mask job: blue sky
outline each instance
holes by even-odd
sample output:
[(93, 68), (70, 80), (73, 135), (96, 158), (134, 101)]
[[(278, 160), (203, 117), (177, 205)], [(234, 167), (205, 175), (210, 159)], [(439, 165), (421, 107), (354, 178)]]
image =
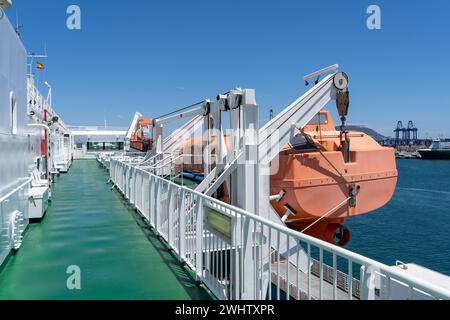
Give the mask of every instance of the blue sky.
[[(14, 24), (17, 11), (22, 25), (22, 38), (29, 51), (39, 53), (46, 46), (50, 58), (45, 62), (46, 70), (38, 73), (41, 84), (46, 78), (52, 85), (54, 107), (66, 122), (73, 125), (101, 125), (105, 116), (108, 124), (127, 126), (136, 110), (151, 118), (238, 86), (255, 88), (262, 119), (268, 118), (270, 107), (278, 112), (306, 90), (302, 78), (305, 74), (338, 62), (350, 77), (351, 101), (349, 123), (367, 125), (390, 136), (398, 120), (413, 120), (419, 128), (419, 136), (450, 136), (450, 86), (447, 79), (450, 72), (450, 24), (448, 17), (450, 10), (450, 0), (411, 1), (371, 1), (359, 0), (337, 1), (214, 1), (210, 0), (170, 1), (42, 0), (38, 1), (14, 0), (14, 7), (8, 14)], [(369, 30), (366, 26), (366, 10), (369, 4), (379, 4), (382, 14), (382, 30)], [(66, 9), (71, 4), (79, 5), (82, 12), (82, 29), (70, 31), (66, 27)], [(327, 108), (334, 111), (332, 104)]]

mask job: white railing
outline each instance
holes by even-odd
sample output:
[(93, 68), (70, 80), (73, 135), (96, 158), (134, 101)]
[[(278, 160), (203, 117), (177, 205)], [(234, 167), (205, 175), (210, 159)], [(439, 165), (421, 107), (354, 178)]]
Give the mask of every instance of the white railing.
[[(188, 265), (194, 272), (197, 280), (205, 284), (212, 293), (221, 299), (396, 299), (398, 291), (407, 292), (408, 299), (450, 299), (450, 292), (446, 290), (376, 261), (293, 230), (185, 187), (179, 185), (118, 159), (111, 159), (110, 176), (112, 182), (145, 218), (158, 235), (162, 237), (180, 261)], [(306, 268), (296, 267), (304, 264)], [(219, 218), (220, 223), (213, 222)]]
[(20, 184), (12, 190), (1, 196), (0, 197), (0, 265), (2, 264), (12, 249), (18, 249), (22, 242), (22, 235), (28, 223), (29, 190), (31, 186), (31, 178), (27, 178), (20, 182)]

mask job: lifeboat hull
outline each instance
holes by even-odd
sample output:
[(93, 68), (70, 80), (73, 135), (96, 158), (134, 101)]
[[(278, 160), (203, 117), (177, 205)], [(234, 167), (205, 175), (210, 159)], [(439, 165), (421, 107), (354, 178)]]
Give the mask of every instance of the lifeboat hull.
[(313, 149), (297, 150), (291, 145), (286, 146), (274, 160), (271, 164), (275, 171), (271, 176), (270, 190), (272, 195), (285, 194), (279, 201), (271, 201), (273, 208), (289, 227), (334, 244), (343, 246), (348, 243), (350, 236), (349, 230), (341, 225), (348, 217), (364, 214), (375, 210), (383, 206), (392, 198), (397, 182), (397, 172), (395, 160), (395, 153), (393, 149), (382, 147), (370, 137), (362, 133), (356, 132), (351, 132), (350, 161), (345, 163), (343, 153), (337, 150), (339, 143), (339, 132), (331, 132), (321, 134), (311, 132), (310, 136), (317, 141), (324, 150)]
[[(314, 220), (321, 217), (328, 212), (333, 211), (326, 220), (338, 220), (372, 211), (384, 206), (392, 197), (397, 183), (397, 171), (395, 165), (395, 155), (393, 149), (358, 152), (356, 162), (345, 164), (341, 152), (330, 152), (324, 153), (325, 157), (318, 152), (295, 154), (291, 155), (285, 154), (278, 157), (280, 172), (271, 176), (271, 194), (277, 194), (282, 190), (286, 193), (280, 201), (272, 201), (272, 205), (281, 216), (286, 213), (286, 206), (292, 209), (295, 216), (290, 216), (289, 220), (305, 221)], [(348, 200), (351, 185), (359, 187), (353, 206)], [(334, 210), (340, 203), (345, 204)]]

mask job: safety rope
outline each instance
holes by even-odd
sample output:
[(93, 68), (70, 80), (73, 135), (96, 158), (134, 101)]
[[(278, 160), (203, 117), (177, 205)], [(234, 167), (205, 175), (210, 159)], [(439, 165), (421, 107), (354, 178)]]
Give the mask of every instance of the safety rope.
[[(338, 174), (347, 184), (351, 184), (350, 183), (336, 167), (328, 158), (323, 152), (320, 148), (316, 147), (317, 150), (321, 155), (329, 164)], [(310, 135), (305, 133), (303, 129), (298, 127), (297, 128), (300, 132), (305, 138), (308, 142), (314, 145), (316, 145), (316, 144)]]
[(188, 109), (193, 108), (193, 107), (201, 104), (205, 102), (204, 101), (200, 101), (200, 102), (195, 103), (185, 107), (179, 109), (168, 113), (163, 115), (156, 118), (154, 119), (159, 119), (164, 118), (171, 115), (175, 114)]
[(347, 202), (349, 201), (351, 197), (349, 197), (347, 198), (339, 204), (330, 210), (315, 221), (309, 225), (301, 231), (299, 232), (302, 233), (303, 233), (321, 220), (326, 217), (332, 214), (333, 213)]

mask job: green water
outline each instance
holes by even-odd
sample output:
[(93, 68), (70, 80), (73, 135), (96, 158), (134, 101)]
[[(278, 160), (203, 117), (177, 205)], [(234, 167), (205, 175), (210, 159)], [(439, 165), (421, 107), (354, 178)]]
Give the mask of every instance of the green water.
[[(75, 161), (68, 175), (62, 175), (56, 179), (53, 190), (54, 199), (42, 223), (30, 225), (25, 235), (22, 247), (16, 254), (10, 257), (0, 274), (0, 299), (206, 299), (211, 298), (202, 288), (198, 287), (186, 271), (149, 230), (138, 215), (128, 207), (117, 191), (111, 192), (106, 171), (99, 168), (95, 161)], [(81, 290), (68, 290), (67, 281), (70, 275), (66, 273), (68, 267), (73, 265), (78, 266), (81, 272)]]

